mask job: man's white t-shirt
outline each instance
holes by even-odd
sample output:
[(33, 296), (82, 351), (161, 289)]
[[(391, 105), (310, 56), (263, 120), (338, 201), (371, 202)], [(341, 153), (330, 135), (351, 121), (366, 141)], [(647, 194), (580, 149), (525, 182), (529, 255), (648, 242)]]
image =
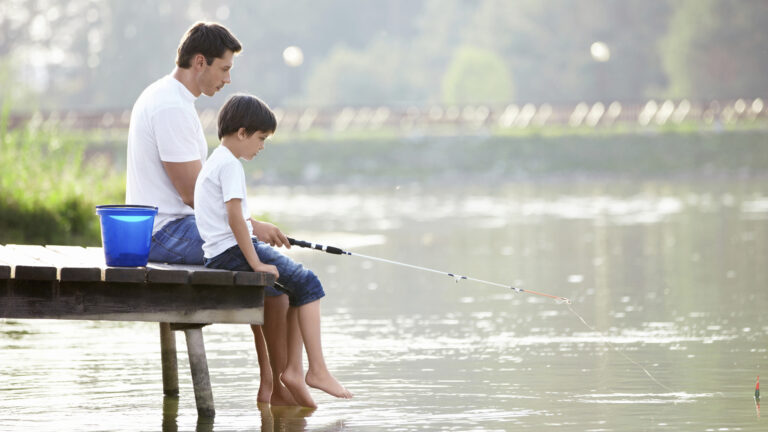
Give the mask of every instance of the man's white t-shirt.
[(153, 233), (170, 221), (194, 214), (194, 210), (183, 202), (181, 197), (173, 185), (165, 170), (162, 162), (188, 162), (196, 160), (205, 161), (207, 154), (207, 145), (200, 120), (194, 105), (196, 98), (184, 85), (169, 74), (155, 82), (145, 89), (133, 106), (129, 128), (127, 152), (127, 167), (126, 204), (157, 206), (159, 210), (154, 222)]
[(237, 241), (229, 225), (225, 203), (233, 199), (241, 198), (241, 206), (242, 214), (248, 228), (249, 233), (253, 231), (250, 219), (251, 215), (248, 207), (245, 174), (242, 165), (229, 149), (221, 145), (213, 151), (200, 172), (195, 187), (195, 216), (198, 230), (204, 242), (203, 249), (205, 258), (213, 258), (233, 246), (237, 245)]

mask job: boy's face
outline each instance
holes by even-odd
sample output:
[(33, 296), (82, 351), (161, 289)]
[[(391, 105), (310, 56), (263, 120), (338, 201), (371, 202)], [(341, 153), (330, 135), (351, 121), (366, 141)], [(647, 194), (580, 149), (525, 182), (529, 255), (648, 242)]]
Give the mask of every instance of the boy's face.
[(244, 150), (243, 154), (243, 158), (250, 161), (265, 147), (265, 140), (272, 134), (268, 132), (257, 131), (250, 136), (246, 138), (244, 144), (243, 148)]
[(223, 88), (227, 84), (231, 83), (230, 75), (230, 71), (233, 66), (234, 53), (228, 49), (221, 58), (216, 57), (210, 66), (205, 62), (203, 62), (200, 74), (198, 76), (197, 81), (202, 93), (210, 97)]

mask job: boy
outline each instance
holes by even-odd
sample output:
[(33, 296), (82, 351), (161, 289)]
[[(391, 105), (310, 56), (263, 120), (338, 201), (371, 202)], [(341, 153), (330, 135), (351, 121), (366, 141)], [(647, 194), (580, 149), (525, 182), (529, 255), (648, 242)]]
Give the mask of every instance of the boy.
[[(194, 190), (195, 218), (202, 239), (206, 267), (243, 271), (262, 271), (272, 273), (289, 297), (288, 352), (288, 367), (278, 376), (300, 406), (316, 407), (304, 383), (340, 398), (353, 397), (327, 370), (321, 345), (319, 300), (325, 295), (318, 278), (310, 271), (256, 238), (251, 238), (250, 213), (247, 204), (245, 174), (239, 158), (251, 160), (264, 148), (264, 141), (276, 130), (276, 119), (269, 107), (254, 96), (246, 95), (234, 95), (226, 102), (219, 112), (218, 133), (221, 144), (212, 153), (204, 165), (197, 179)], [(309, 367), (305, 378), (300, 370), (290, 365), (302, 364), (296, 357), (302, 355), (302, 338), (306, 349)], [(274, 288), (269, 287), (266, 295), (280, 295)]]

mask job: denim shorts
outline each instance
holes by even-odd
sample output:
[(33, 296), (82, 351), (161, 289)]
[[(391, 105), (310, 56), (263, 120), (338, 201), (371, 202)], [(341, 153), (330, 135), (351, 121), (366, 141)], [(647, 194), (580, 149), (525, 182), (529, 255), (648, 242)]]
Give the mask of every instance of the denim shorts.
[[(253, 238), (253, 243), (260, 261), (266, 264), (275, 265), (280, 275), (277, 281), (278, 288), (268, 286), (265, 290), (265, 294), (269, 296), (280, 295), (284, 293), (288, 295), (290, 306), (296, 307), (313, 302), (325, 296), (323, 288), (319, 280), (315, 274), (290, 258), (284, 255), (268, 244)], [(239, 271), (253, 271), (239, 247), (235, 245), (215, 257), (205, 260), (206, 267)]]
[(203, 242), (198, 231), (194, 215), (188, 215), (188, 216), (169, 222), (156, 232), (152, 237), (149, 256), (149, 261), (160, 262), (172, 264), (182, 264), (199, 265), (204, 263), (202, 246)]

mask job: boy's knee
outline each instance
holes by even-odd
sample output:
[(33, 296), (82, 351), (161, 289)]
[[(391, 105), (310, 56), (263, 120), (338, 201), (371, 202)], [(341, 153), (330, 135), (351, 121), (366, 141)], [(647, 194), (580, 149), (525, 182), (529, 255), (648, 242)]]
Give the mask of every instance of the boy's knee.
[(304, 286), (313, 287), (321, 284), (319, 279), (314, 272), (308, 269), (301, 267), (301, 282)]

